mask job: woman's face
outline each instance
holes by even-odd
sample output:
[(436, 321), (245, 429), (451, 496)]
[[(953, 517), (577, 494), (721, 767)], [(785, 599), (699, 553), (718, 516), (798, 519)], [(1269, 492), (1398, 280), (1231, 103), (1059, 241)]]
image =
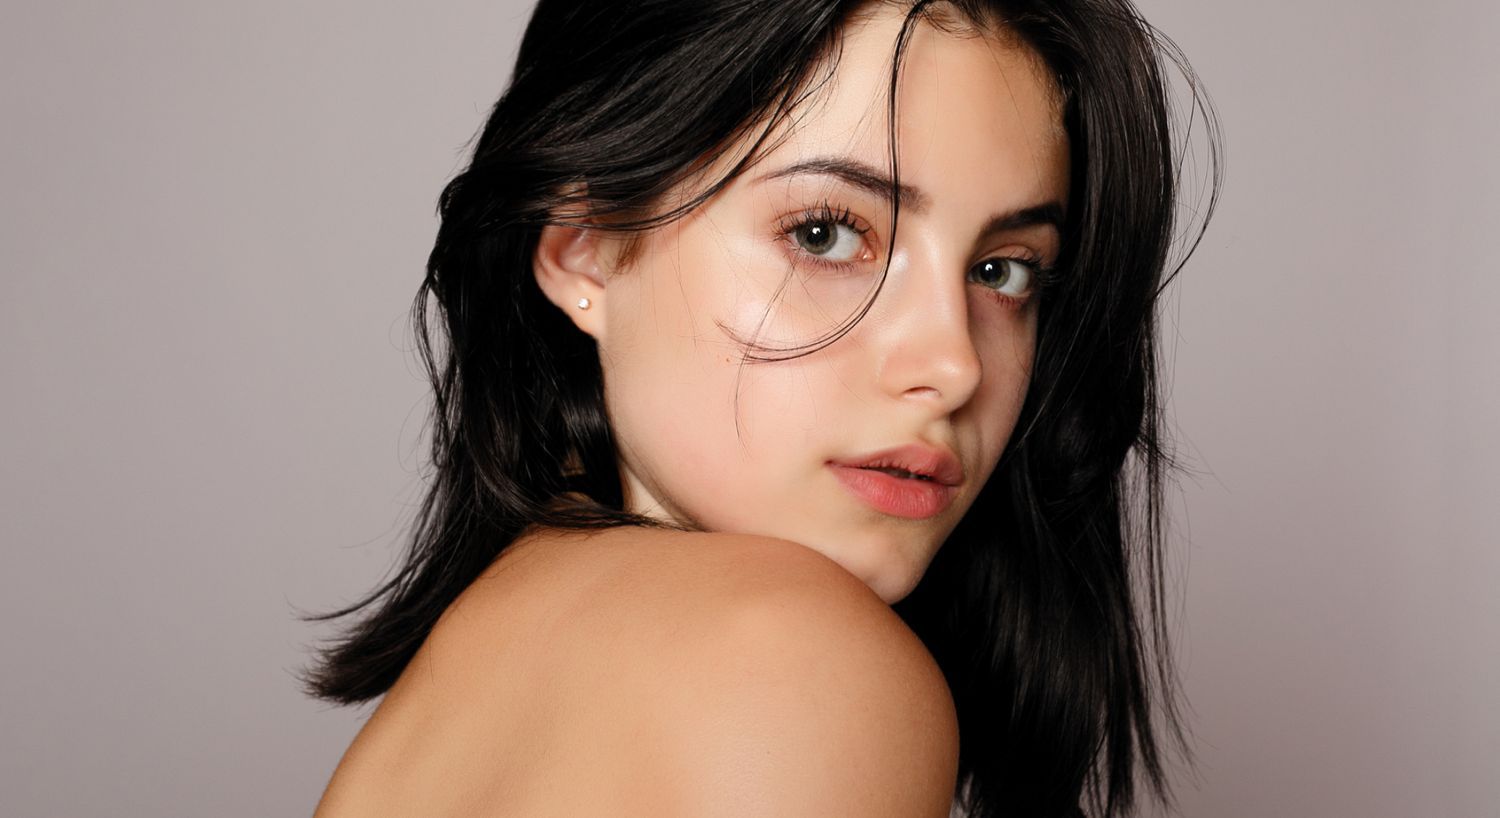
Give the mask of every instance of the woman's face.
[[(742, 363), (743, 341), (784, 349), (820, 339), (864, 304), (887, 261), (891, 211), (887, 195), (889, 137), (886, 90), (900, 13), (884, 10), (850, 25), (833, 80), (766, 142), (774, 147), (699, 210), (641, 239), (635, 263), (604, 276), (602, 289), (560, 293), (556, 299), (598, 341), (609, 416), (618, 441), (628, 510), (715, 530), (769, 535), (800, 542), (841, 564), (890, 604), (908, 595), (990, 476), (1012, 432), (1027, 389), (1035, 342), (1038, 300), (1030, 288), (1036, 270), (1053, 264), (1060, 250), (1058, 224), (1068, 186), (1068, 149), (1055, 90), (1031, 51), (992, 36), (959, 36), (920, 23), (913, 32), (898, 91), (899, 164), (904, 196), (887, 279), (870, 309), (843, 338), (811, 354), (771, 363)], [(946, 457), (952, 470), (935, 482), (851, 467), (896, 447), (912, 447), (889, 464), (936, 473)], [(581, 294), (595, 302), (586, 312), (572, 305)], [(706, 178), (739, 157), (733, 150)]]

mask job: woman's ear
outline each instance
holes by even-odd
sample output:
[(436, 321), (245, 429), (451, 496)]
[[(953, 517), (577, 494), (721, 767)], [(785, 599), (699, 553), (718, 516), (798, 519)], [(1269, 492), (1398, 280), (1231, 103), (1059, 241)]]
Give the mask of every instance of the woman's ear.
[(611, 262), (609, 251), (611, 243), (600, 229), (547, 223), (542, 229), (533, 260), (534, 274), (542, 292), (571, 318), (578, 327), (597, 341), (603, 341), (605, 284)]

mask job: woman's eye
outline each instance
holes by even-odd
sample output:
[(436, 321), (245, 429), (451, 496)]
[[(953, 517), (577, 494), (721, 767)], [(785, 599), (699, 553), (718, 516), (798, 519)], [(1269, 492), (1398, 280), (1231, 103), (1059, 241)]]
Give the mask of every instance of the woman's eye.
[(1035, 264), (1021, 258), (989, 258), (971, 269), (971, 279), (1001, 294), (1013, 297), (1024, 297), (1032, 288), (1035, 275)]
[(795, 228), (790, 232), (800, 248), (821, 260), (832, 262), (848, 262), (858, 259), (863, 241), (860, 232), (849, 225), (835, 221), (823, 220), (807, 221)]

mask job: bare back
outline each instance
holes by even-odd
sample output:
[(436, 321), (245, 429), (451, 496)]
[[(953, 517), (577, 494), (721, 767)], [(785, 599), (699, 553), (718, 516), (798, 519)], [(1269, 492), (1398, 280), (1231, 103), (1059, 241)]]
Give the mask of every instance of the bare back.
[[(894, 641), (882, 649), (880, 675), (899, 674), (902, 688), (917, 691), (915, 720), (933, 731), (933, 763), (950, 784), (957, 751), (956, 720), (940, 673), (918, 640), (871, 590), (828, 558), (794, 543), (759, 537), (616, 529), (585, 534), (550, 531), (521, 538), (454, 602), (346, 753), (319, 807), (317, 818), (351, 815), (552, 815), (659, 797), (642, 789), (668, 790), (683, 782), (653, 781), (637, 770), (672, 768), (673, 762), (651, 756), (692, 733), (711, 743), (735, 739), (708, 735), (716, 726), (694, 723), (693, 713), (719, 713), (697, 705), (697, 691), (713, 702), (715, 668), (728, 668), (740, 658), (726, 652), (726, 634), (763, 633), (766, 611), (802, 609), (793, 617), (808, 618), (805, 600), (819, 600), (814, 617), (850, 632), (877, 632)], [(662, 719), (658, 690), (679, 717)], [(788, 672), (802, 675), (817, 672), (804, 660)], [(763, 657), (752, 660), (754, 674), (769, 665)]]

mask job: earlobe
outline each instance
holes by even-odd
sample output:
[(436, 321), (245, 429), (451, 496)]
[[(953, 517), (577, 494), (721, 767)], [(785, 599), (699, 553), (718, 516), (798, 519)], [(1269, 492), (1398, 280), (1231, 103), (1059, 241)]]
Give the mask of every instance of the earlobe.
[(553, 224), (548, 224), (542, 228), (533, 262), (534, 271), (538, 285), (547, 298), (565, 312), (580, 329), (598, 341), (603, 339), (604, 320), (602, 307), (605, 293), (605, 259), (601, 249), (601, 230)]

